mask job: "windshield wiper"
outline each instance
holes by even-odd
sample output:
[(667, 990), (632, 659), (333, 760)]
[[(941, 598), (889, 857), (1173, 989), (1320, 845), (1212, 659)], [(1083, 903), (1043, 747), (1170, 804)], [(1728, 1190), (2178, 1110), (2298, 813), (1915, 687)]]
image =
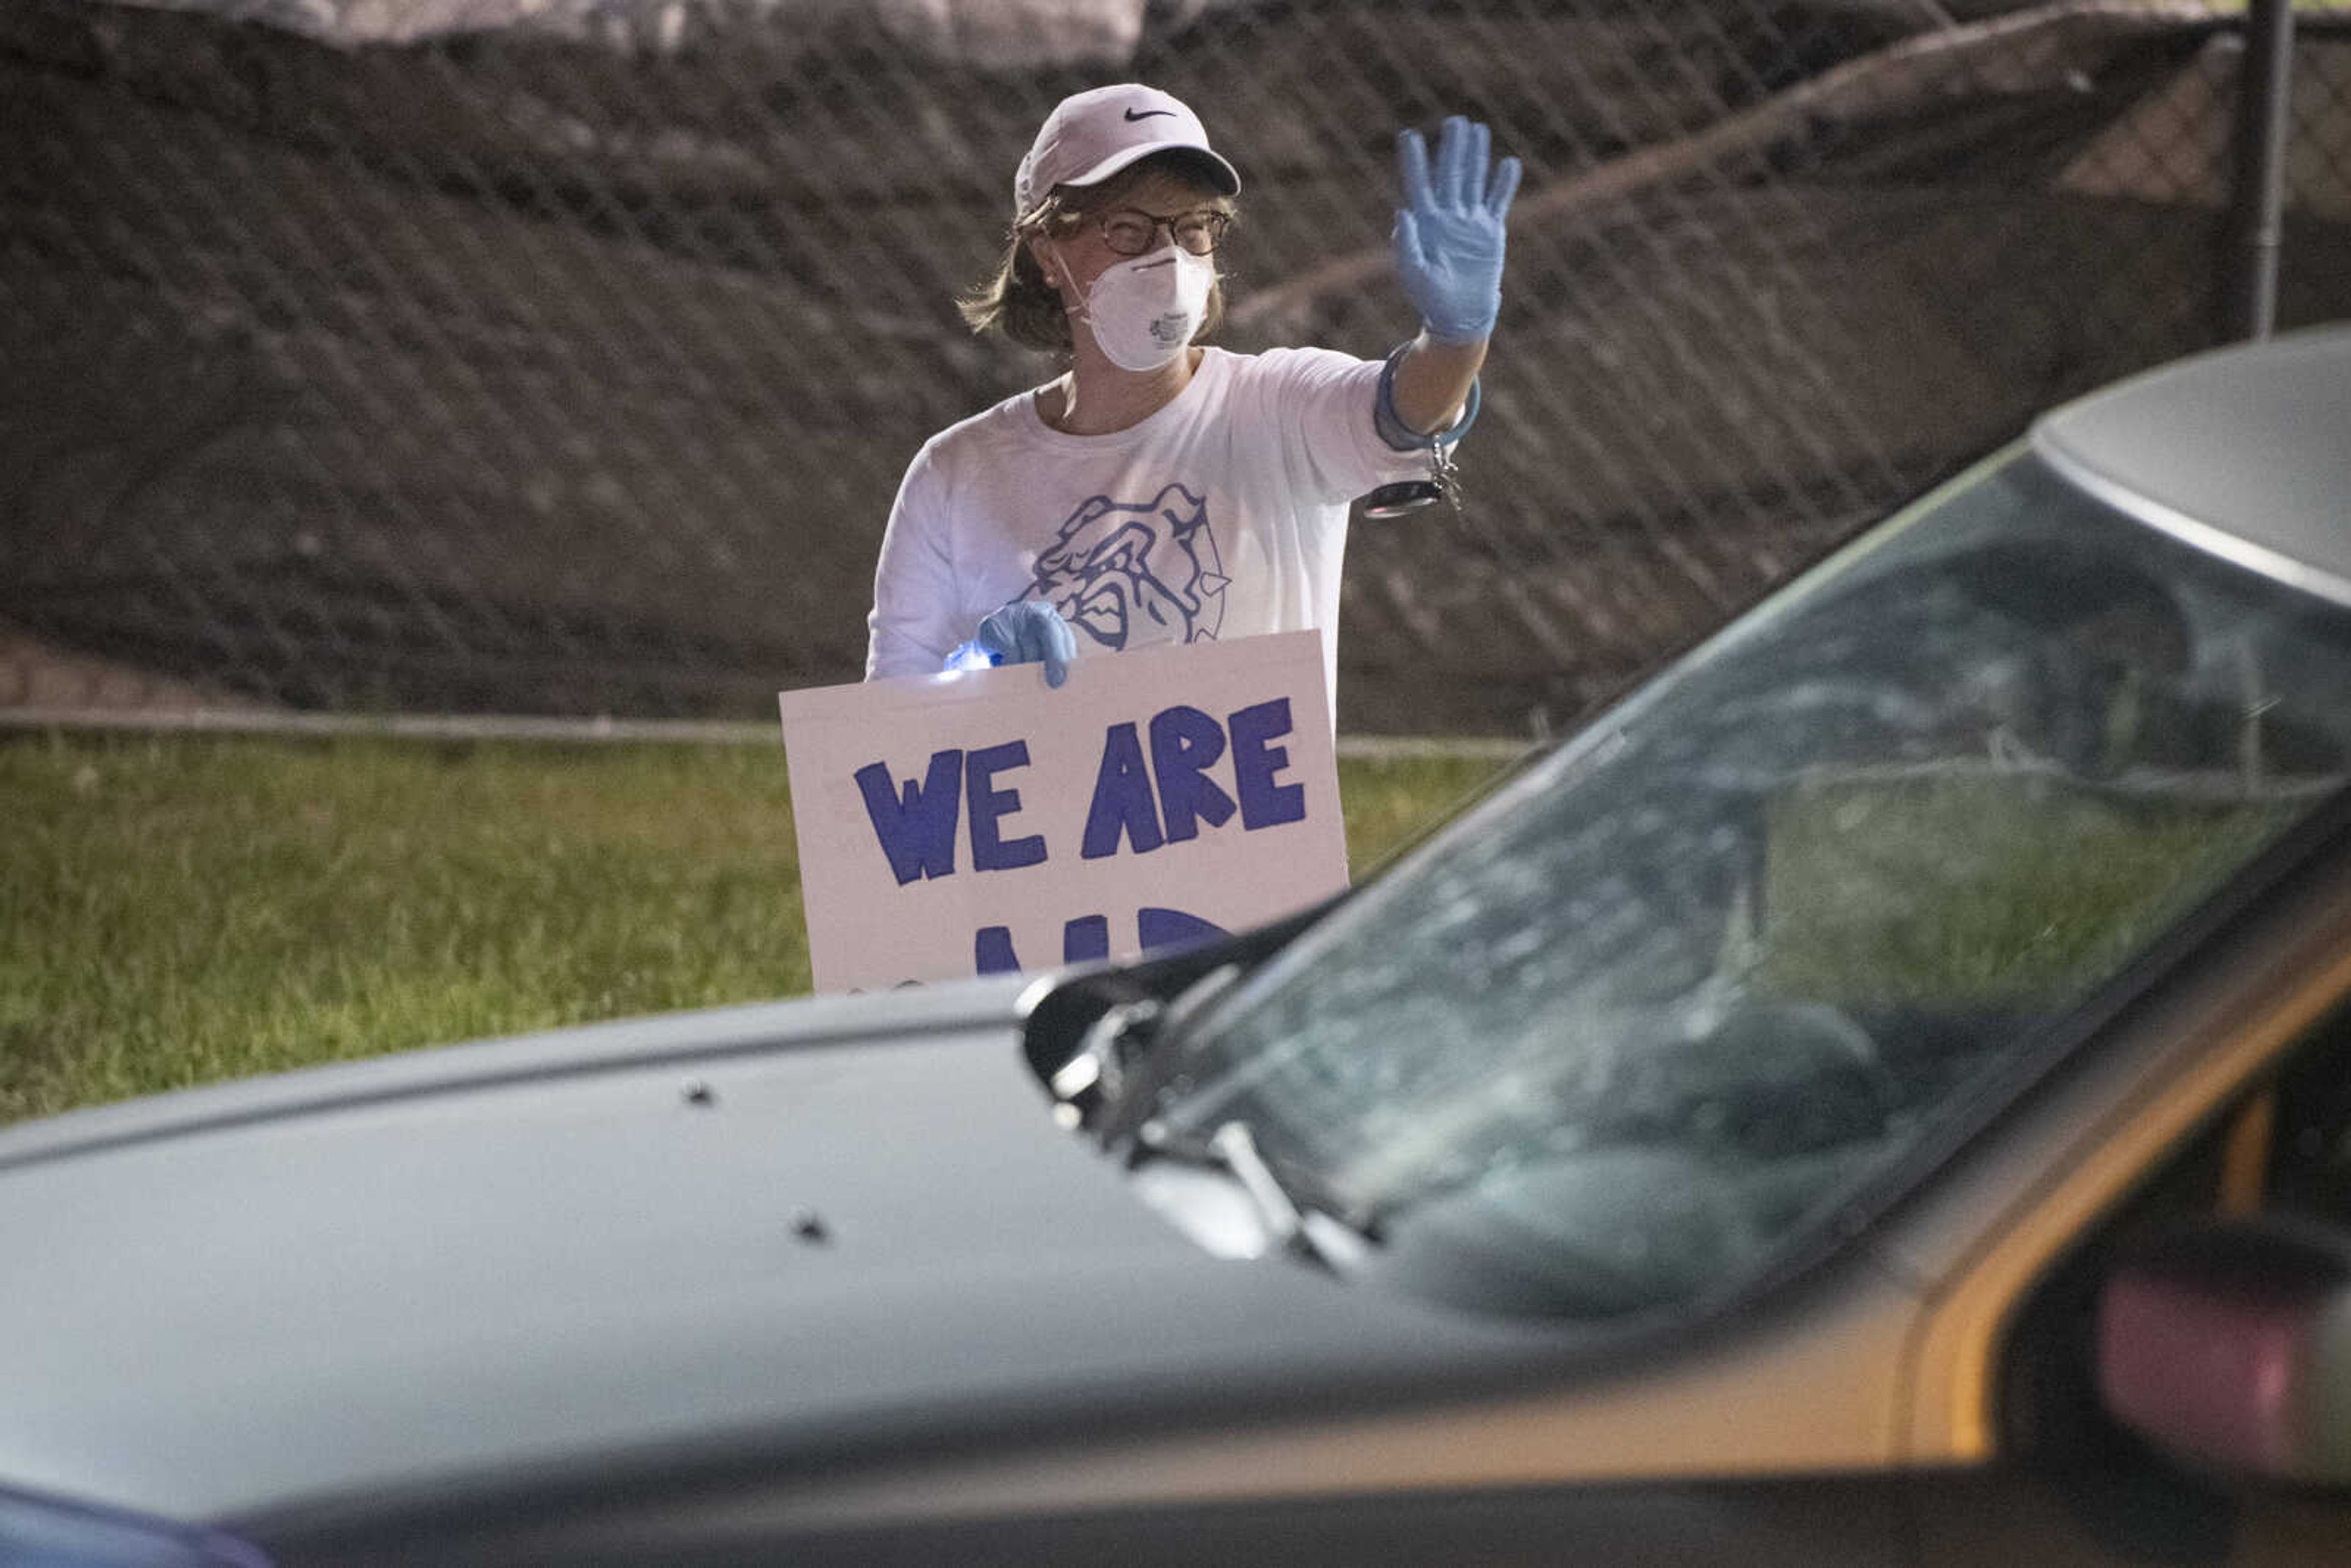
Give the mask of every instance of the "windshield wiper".
[(1187, 1061), (1181, 1038), (1186, 1029), (1235, 986), (1246, 971), (1241, 964), (1226, 964), (1199, 977), (1167, 1004), (1119, 1020), (1111, 1041), (1119, 1051), (1126, 1069), (1113, 1082), (1103, 1083), (1099, 1102), (1100, 1117), (1090, 1117), (1105, 1149), (1140, 1137), (1142, 1128), (1153, 1119), (1168, 1086), (1181, 1075)]
[(1123, 964), (1081, 970), (1066, 977), (1050, 977), (1022, 999), (1023, 1053), (1057, 1101), (1057, 1114), (1071, 1128), (1090, 1125), (1097, 1111), (1113, 1102), (1134, 1098), (1126, 1068), (1197, 1016), (1205, 1005), (1262, 963), (1348, 895), (1343, 893), (1283, 920), (1225, 941)]
[(1112, 1006), (1084, 1030), (1075, 1051), (1048, 1079), (1058, 1119), (1071, 1131), (1091, 1128), (1105, 1113), (1111, 1120), (1099, 1132), (1105, 1148), (1132, 1134), (1138, 1121), (1124, 1114), (1128, 1106), (1152, 1103), (1179, 1052), (1165, 1051), (1152, 1054), (1154, 1047), (1232, 985), (1244, 971), (1238, 963), (1225, 963), (1196, 979), (1167, 1002), (1146, 997)]
[(1347, 1270), (1376, 1245), (1376, 1238), (1340, 1216), (1331, 1205), (1309, 1199), (1283, 1181), (1258, 1148), (1250, 1124), (1232, 1118), (1220, 1124), (1205, 1138), (1177, 1137), (1162, 1121), (1147, 1121), (1139, 1128), (1129, 1156), (1134, 1164), (1158, 1157), (1215, 1171), (1228, 1177), (1247, 1196), (1269, 1239), (1284, 1252), (1336, 1273)]

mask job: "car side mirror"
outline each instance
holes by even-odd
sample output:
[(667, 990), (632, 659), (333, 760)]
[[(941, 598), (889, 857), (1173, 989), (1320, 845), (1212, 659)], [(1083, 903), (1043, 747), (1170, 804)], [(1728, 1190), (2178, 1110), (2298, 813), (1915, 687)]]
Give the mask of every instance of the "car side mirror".
[(2168, 1233), (2129, 1251), (2107, 1270), (2100, 1291), (2096, 1327), (2097, 1386), (2105, 1410), (2121, 1425), (2177, 1458), (2199, 1468), (2297, 1484), (2351, 1485), (2351, 1233), (2312, 1223), (2266, 1218), (2213, 1223)]

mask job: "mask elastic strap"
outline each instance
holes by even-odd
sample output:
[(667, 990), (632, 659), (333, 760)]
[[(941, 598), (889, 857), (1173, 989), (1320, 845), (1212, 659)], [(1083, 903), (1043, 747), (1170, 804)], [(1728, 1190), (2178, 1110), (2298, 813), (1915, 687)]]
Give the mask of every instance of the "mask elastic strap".
[(1084, 319), (1086, 315), (1087, 293), (1076, 286), (1073, 276), (1069, 269), (1057, 244), (1051, 244), (1052, 266), (1063, 275), (1056, 285), (1057, 293), (1065, 287), (1075, 302), (1065, 306), (1065, 314), (1073, 319)]

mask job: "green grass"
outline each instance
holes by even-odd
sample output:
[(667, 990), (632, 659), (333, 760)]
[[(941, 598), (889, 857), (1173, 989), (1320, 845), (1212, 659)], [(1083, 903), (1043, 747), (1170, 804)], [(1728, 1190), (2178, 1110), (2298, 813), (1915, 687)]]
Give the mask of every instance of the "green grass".
[[(586, 747), (25, 735), (0, 741), (0, 1122), (186, 1085), (419, 1046), (674, 1009), (803, 994), (810, 983), (799, 915), (793, 825), (780, 747)], [(1351, 862), (1361, 871), (1414, 835), (1496, 771), (1488, 760), (1433, 758), (1341, 765)]]
[(1841, 1002), (2048, 1006), (2075, 998), (2088, 980), (2108, 976), (2252, 855), (2294, 815), (2288, 805), (2116, 798), (2045, 779), (2017, 780), (1989, 773), (1977, 777), (1824, 780), (1783, 795), (1768, 812), (1764, 904), (1770, 955), (1760, 978), (1781, 990)]

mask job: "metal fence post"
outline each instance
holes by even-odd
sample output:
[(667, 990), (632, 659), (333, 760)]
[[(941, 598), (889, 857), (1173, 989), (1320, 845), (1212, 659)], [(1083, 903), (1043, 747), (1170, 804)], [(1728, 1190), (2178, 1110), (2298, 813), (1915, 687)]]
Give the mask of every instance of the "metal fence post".
[(2274, 323), (2283, 209), (2283, 174), (2289, 124), (2290, 86), (2294, 62), (2293, 0), (2252, 0), (2241, 74), (2235, 135), (2232, 204), (2226, 258), (2223, 263), (2223, 338), (2258, 340), (2270, 336)]

